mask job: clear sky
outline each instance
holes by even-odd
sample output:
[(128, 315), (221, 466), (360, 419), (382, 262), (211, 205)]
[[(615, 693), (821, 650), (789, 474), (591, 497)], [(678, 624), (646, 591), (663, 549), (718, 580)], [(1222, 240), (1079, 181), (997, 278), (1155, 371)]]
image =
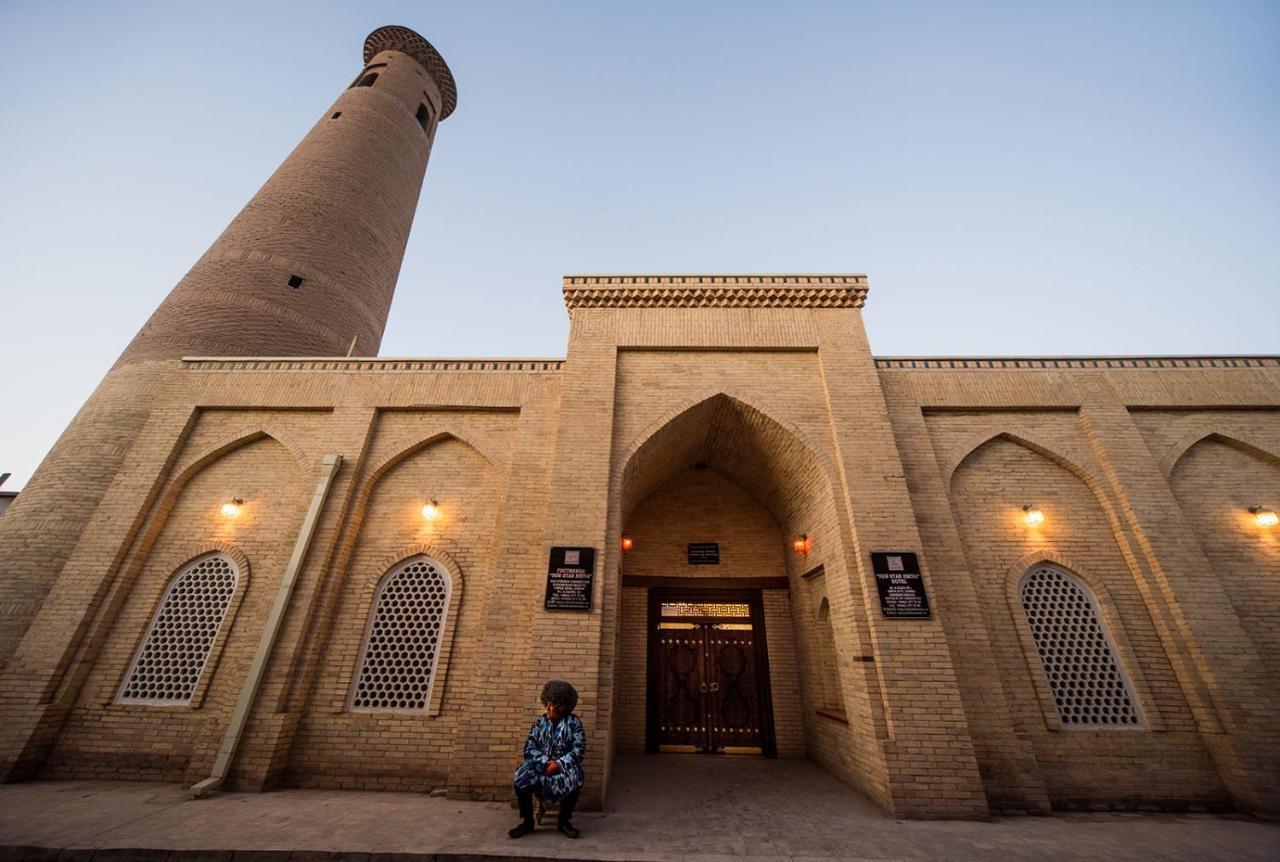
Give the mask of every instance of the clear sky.
[(459, 82), (459, 108), (440, 128), (381, 353), (402, 356), (561, 356), (567, 333), (559, 277), (570, 272), (868, 272), (871, 289), (865, 319), (877, 355), (1280, 353), (1280, 2), (1029, 3), (465, 2), (47, 2), (0, 0), (0, 362), (0, 468), (18, 489), (141, 323), (359, 70), (364, 35), (393, 22), (417, 29), (442, 52)]

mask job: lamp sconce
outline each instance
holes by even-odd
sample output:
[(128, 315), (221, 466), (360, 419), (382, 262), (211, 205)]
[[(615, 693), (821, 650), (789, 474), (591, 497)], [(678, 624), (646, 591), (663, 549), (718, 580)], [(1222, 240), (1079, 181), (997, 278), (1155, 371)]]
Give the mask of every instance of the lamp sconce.
[(1258, 525), (1262, 527), (1272, 527), (1280, 523), (1280, 517), (1275, 510), (1270, 509), (1259, 506), (1253, 506), (1248, 510), (1254, 517)]
[(421, 511), (423, 518), (427, 520), (435, 520), (440, 514), (440, 505), (438, 500), (434, 498), (430, 498), (423, 505)]
[(802, 534), (793, 540), (792, 548), (795, 553), (806, 554), (810, 552), (812, 544), (810, 537), (806, 534)]
[(633, 537), (627, 535), (623, 535), (620, 540), (620, 544), (621, 550), (625, 553), (630, 552), (634, 549), (635, 545)]
[(1033, 527), (1041, 525), (1045, 520), (1045, 514), (1039, 507), (1033, 504), (1027, 504), (1022, 507), (1024, 514), (1024, 520), (1027, 525)]
[(221, 515), (227, 518), (235, 518), (240, 514), (245, 501), (243, 498), (236, 497), (231, 500), (222, 504), (220, 508)]

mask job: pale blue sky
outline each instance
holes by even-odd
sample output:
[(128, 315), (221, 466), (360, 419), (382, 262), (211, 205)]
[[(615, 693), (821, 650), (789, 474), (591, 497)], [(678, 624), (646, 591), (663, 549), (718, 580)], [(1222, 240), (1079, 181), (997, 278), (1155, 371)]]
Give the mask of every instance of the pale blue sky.
[(1280, 2), (1036, 3), (356, 3), (69, 3), (0, 1), (0, 316), (4, 341), (0, 467), (18, 488), (141, 323), (360, 68), (362, 38), (379, 24), (400, 23), (419, 30), (444, 54), (459, 83), (459, 108), (439, 132), (381, 354), (429, 356), (562, 356), (567, 329), (558, 280), (567, 272), (868, 272), (872, 291), (864, 316), (877, 354), (1276, 353), (1280, 348)]

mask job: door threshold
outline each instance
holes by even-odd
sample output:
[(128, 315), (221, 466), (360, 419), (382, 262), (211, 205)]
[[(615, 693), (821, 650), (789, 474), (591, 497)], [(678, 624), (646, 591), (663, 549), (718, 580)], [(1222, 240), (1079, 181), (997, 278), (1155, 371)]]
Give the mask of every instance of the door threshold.
[(688, 745), (660, 744), (658, 748), (658, 753), (703, 754), (734, 755), (759, 756), (764, 754), (763, 748), (756, 746), (724, 746), (719, 752), (708, 752), (698, 746)]

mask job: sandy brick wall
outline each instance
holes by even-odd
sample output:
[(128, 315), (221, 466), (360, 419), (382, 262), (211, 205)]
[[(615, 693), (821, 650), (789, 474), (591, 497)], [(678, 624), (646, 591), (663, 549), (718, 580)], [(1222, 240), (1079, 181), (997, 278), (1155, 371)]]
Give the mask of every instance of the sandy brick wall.
[[(381, 787), (409, 790), (428, 790), (446, 786), (453, 745), (453, 730), (463, 707), (461, 702), (477, 673), (477, 647), (483, 640), (479, 610), (480, 599), (492, 577), (492, 544), (500, 506), (499, 477), (493, 466), (469, 445), (448, 437), (404, 457), (377, 479), (364, 514), (355, 552), (346, 568), (321, 661), (317, 684), (291, 753), (286, 781), (294, 786)], [(353, 711), (347, 707), (376, 588), (391, 565), (417, 552), (442, 560), (449, 569), (454, 593), (460, 598), (455, 619), (447, 620), (434, 680), (441, 696), (437, 714)], [(427, 496), (440, 499), (441, 515), (433, 522), (423, 518), (420, 511)], [(394, 418), (407, 425), (410, 417), (399, 415)]]
[[(95, 657), (94, 666), (41, 773), (48, 778), (122, 778), (134, 780), (198, 780), (212, 767), (212, 749), (200, 742), (219, 737), (229, 717), (301, 519), (304, 466), (278, 441), (267, 436), (230, 451), (196, 473), (180, 492), (151, 546), (141, 553), (131, 588)], [(213, 549), (228, 553), (241, 567), (237, 596), (201, 678), (201, 686), (191, 706), (159, 706), (116, 703), (120, 686), (172, 576), (189, 560)], [(222, 518), (218, 509), (234, 495), (247, 500), (238, 518)], [(203, 427), (191, 439), (194, 452), (219, 434)], [(207, 425), (226, 424), (213, 419)]]
[[(951, 494), (969, 562), (1018, 732), (1032, 740), (1051, 801), (1089, 803), (1102, 787), (1119, 799), (1159, 802), (1188, 799), (1188, 788), (1196, 788), (1190, 800), (1223, 803), (1224, 793), (1214, 767), (1195, 730), (1194, 723), (1128, 566), (1112, 535), (1111, 525), (1092, 492), (1076, 477), (1042, 455), (1003, 438), (984, 445), (968, 457), (953, 475)], [(1044, 680), (1036, 655), (1027, 655), (1024, 633), (1025, 619), (1015, 590), (1018, 579), (1043, 554), (1084, 578), (1093, 588), (1119, 651), (1119, 663), (1131, 679), (1149, 729), (1048, 729), (1042, 707)], [(1021, 506), (1031, 501), (1040, 506), (1047, 519), (1038, 529), (1023, 524)]]
[[(946, 564), (935, 579), (936, 601), (944, 617), (991, 806), (1037, 810), (1039, 793), (1061, 806), (1273, 806), (1275, 749), (1274, 693), (1256, 684), (1266, 642), (1220, 571), (1242, 565), (1256, 572), (1276, 571), (1270, 536), (1245, 517), (1244, 498), (1271, 494), (1280, 377), (1274, 360), (1193, 358), (1152, 360), (878, 360), (927, 555)], [(1009, 583), (1041, 556), (1083, 574), (1097, 593), (1150, 724), (1140, 731), (1055, 731), (1054, 711)], [(1026, 503), (1037, 503), (1047, 515), (1044, 526), (1032, 532), (1019, 517)], [(1253, 580), (1251, 605), (1264, 618), (1275, 591)], [(1195, 443), (1215, 432), (1250, 444)]]
[[(326, 455), (341, 455), (230, 776), (231, 787), (287, 785), (447, 790), (457, 797), (504, 799), (541, 682), (552, 675), (574, 681), (590, 737), (587, 805), (605, 793), (612, 753), (643, 747), (646, 591), (623, 578), (779, 578), (763, 594), (779, 754), (807, 755), (900, 817), (983, 816), (989, 809), (1046, 812), (1052, 806), (1274, 807), (1280, 752), (1275, 741), (1276, 545), (1243, 511), (1253, 504), (1278, 505), (1280, 366), (1222, 359), (1203, 364), (960, 361), (871, 361), (856, 306), (664, 308), (626, 286), (617, 295), (637, 307), (576, 307), (567, 361), (251, 359), (143, 363), (150, 380), (147, 410), (119, 428), (121, 453), (89, 453), (107, 488), (86, 504), (78, 539), (52, 543), (63, 568), (0, 680), (0, 748), (9, 777), (81, 775), (194, 780), (207, 775)], [(1059, 729), (1011, 584), (1040, 559), (1071, 569), (1093, 588), (1144, 715), (1143, 727), (1118, 731)], [(390, 566), (416, 552), (437, 557), (458, 587), (431, 709), (414, 715), (354, 713), (345, 706), (376, 586)], [(116, 705), (122, 675), (175, 568), (210, 548), (240, 556), (249, 572), (192, 707)], [(868, 567), (871, 550), (917, 550), (935, 615), (929, 620), (886, 620)], [(593, 610), (549, 614), (542, 606), (549, 546), (592, 545), (598, 552)], [(76, 487), (62, 460), (28, 510), (53, 515), (58, 495)], [(721, 543), (719, 567), (689, 567), (684, 547), (695, 540)], [(779, 287), (748, 284), (713, 301), (777, 301)], [(247, 499), (244, 515), (230, 523), (212, 514), (232, 495)], [(1046, 524), (1031, 532), (1019, 516), (1028, 502), (1045, 510)], [(421, 504), (438, 498), (443, 517), (424, 522)], [(19, 577), (5, 601), (31, 602)], [(637, 550), (623, 559), (617, 543), (625, 531)], [(789, 547), (803, 533), (812, 544), (807, 554)], [(13, 555), (34, 571), (37, 553)], [(830, 632), (817, 611), (827, 598)]]

